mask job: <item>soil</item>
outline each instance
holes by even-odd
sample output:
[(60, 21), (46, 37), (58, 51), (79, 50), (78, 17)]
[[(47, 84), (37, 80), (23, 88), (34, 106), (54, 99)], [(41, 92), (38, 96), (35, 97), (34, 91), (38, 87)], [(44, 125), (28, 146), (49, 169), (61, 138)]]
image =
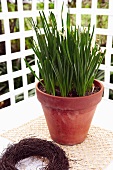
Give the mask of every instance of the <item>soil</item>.
[[(89, 91), (86, 92), (85, 96), (88, 96), (98, 92), (99, 90), (100, 92), (100, 87), (96, 86), (95, 86), (93, 90)], [(74, 90), (71, 90), (67, 96), (68, 97), (79, 97), (79, 96), (76, 91), (76, 89), (72, 89)], [(59, 87), (56, 87), (55, 90), (55, 96), (61, 96), (60, 90)], [(39, 88), (42, 92), (47, 93), (45, 88), (40, 84), (39, 83)]]

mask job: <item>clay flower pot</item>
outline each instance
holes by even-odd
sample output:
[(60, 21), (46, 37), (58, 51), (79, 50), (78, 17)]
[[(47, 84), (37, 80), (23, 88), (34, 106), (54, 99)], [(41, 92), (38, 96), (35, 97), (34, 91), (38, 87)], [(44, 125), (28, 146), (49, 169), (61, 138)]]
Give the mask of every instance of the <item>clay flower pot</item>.
[(51, 137), (54, 141), (60, 144), (69, 145), (79, 144), (80, 143), (84, 141), (87, 135), (97, 104), (101, 101), (102, 96), (103, 92), (103, 86), (99, 81), (95, 80), (94, 83), (96, 86), (100, 87), (100, 91), (94, 94), (88, 96), (82, 97), (62, 97), (54, 96), (47, 94), (38, 89), (39, 83), (36, 84), (36, 91), (38, 100), (40, 101), (43, 109), (46, 120)]

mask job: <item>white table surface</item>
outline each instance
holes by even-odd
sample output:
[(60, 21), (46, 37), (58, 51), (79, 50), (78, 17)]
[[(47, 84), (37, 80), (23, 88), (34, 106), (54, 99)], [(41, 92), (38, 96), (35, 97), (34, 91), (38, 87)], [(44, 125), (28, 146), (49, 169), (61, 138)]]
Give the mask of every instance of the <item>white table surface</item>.
[[(2, 134), (2, 133), (19, 126), (33, 119), (34, 119), (43, 114), (43, 112), (40, 104), (37, 100), (35, 96), (27, 101), (21, 102), (17, 104), (13, 107), (9, 107), (5, 109), (1, 109), (0, 112), (0, 134)], [(92, 125), (94, 125), (108, 130), (113, 131), (113, 101), (104, 100), (104, 99), (98, 104), (92, 123)], [(0, 155), (4, 149), (7, 148), (8, 145), (12, 143), (12, 142), (7, 139), (0, 137)], [(113, 161), (111, 161), (110, 166), (109, 164), (106, 170), (113, 170)], [(28, 170), (27, 168), (26, 170)]]

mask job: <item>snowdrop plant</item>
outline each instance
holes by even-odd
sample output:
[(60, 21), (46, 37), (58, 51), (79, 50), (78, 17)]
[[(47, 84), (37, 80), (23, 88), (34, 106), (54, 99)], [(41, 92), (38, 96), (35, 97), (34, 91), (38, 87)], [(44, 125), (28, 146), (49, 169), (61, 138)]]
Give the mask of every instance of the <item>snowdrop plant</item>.
[[(87, 29), (82, 29), (79, 27), (74, 26), (73, 28), (71, 25), (70, 16), (71, 15), (67, 14), (66, 28), (64, 28), (64, 22), (62, 16), (61, 17), (62, 26), (62, 30), (58, 29), (57, 23), (54, 13), (50, 12), (49, 23), (43, 11), (40, 13), (40, 17), (44, 34), (42, 34), (41, 29), (32, 19), (30, 22), (36, 34), (37, 41), (35, 40), (31, 41), (31, 46), (37, 58), (37, 66), (40, 72), (41, 78), (37, 75), (35, 73), (32, 68), (25, 59), (26, 63), (33, 74), (41, 83), (45, 89), (47, 93), (52, 95), (56, 95), (56, 88), (59, 89), (61, 96), (65, 97), (70, 95), (68, 94), (73, 90), (75, 90), (78, 96), (85, 96), (86, 92), (92, 91), (93, 83), (97, 73), (100, 65), (105, 57), (105, 51), (101, 52), (99, 45), (95, 42), (92, 48), (92, 43), (94, 32), (94, 26), (92, 31), (90, 31), (90, 24)], [(43, 79), (43, 81), (40, 80)]]

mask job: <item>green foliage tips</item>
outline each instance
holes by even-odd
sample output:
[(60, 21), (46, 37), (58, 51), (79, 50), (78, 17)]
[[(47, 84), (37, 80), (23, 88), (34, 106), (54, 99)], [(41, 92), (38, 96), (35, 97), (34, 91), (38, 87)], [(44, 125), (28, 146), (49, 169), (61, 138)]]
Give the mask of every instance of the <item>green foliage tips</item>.
[(37, 65), (40, 71), (41, 77), (44, 81), (44, 84), (32, 69), (32, 68), (27, 62), (25, 58), (25, 62), (33, 74), (42, 84), (46, 90), (49, 94), (55, 95), (55, 90), (57, 86), (60, 90), (61, 96), (67, 96), (71, 90), (76, 89), (78, 96), (84, 96), (86, 92), (91, 90), (93, 82), (97, 73), (99, 67), (105, 55), (105, 51), (102, 53), (98, 44), (96, 43), (92, 47), (92, 43), (94, 32), (94, 26), (92, 32), (90, 32), (90, 26), (89, 24), (88, 29), (77, 27), (76, 26), (72, 27), (70, 20), (70, 16), (71, 15), (67, 14), (66, 28), (64, 28), (64, 21), (61, 15), (62, 26), (62, 30), (59, 30), (57, 24), (55, 16), (51, 11), (49, 18), (50, 22), (49, 24), (48, 20), (43, 12), (44, 11), (40, 12), (40, 17), (44, 34), (42, 34), (40, 29), (37, 23), (32, 20), (30, 22), (36, 34), (37, 40), (33, 40), (31, 43), (32, 48), (37, 57)]

